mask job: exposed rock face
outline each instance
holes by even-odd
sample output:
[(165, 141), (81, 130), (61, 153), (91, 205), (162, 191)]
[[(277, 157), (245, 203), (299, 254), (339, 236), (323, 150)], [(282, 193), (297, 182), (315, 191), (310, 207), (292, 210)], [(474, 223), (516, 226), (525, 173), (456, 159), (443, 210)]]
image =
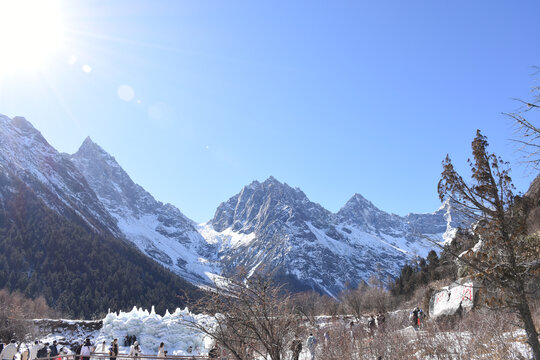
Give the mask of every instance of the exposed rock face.
[(241, 192), (219, 206), (213, 219), (199, 230), (208, 240), (220, 246), (220, 260), (226, 275), (232, 273), (240, 266), (252, 273), (258, 270), (279, 270), (280, 275), (321, 292), (336, 295), (348, 283), (354, 286), (361, 280), (367, 280), (372, 274), (380, 277), (395, 276), (403, 264), (414, 255), (425, 256), (434, 245), (423, 239), (427, 236), (442, 242), (445, 235), (449, 236), (454, 232), (451, 205), (447, 203), (433, 214), (410, 214), (404, 217), (383, 212), (359, 194), (355, 194), (337, 214), (333, 214), (318, 204), (311, 202), (301, 190), (292, 188), (271, 177), (262, 183), (256, 181), (243, 188)]
[(85, 177), (89, 185), (96, 194), (107, 210), (117, 221), (119, 227), (125, 237), (136, 245), (141, 251), (183, 277), (195, 283), (210, 283), (210, 279), (203, 274), (207, 272), (213, 272), (217, 271), (215, 266), (210, 266), (208, 261), (199, 260), (204, 257), (212, 259), (213, 255), (213, 248), (207, 244), (195, 228), (194, 223), (180, 212), (177, 208), (170, 204), (164, 204), (156, 200), (140, 186), (135, 184), (114, 158), (91, 140), (87, 138), (83, 143), (77, 153), (71, 156), (72, 161)]
[[(85, 178), (65, 154), (61, 154), (48, 143), (39, 132), (26, 119), (16, 116), (13, 120), (0, 114), (0, 170), (5, 177), (5, 181), (17, 179), (28, 185), (50, 208), (63, 215), (69, 217), (74, 212), (82, 218), (94, 229), (100, 231), (108, 231), (115, 235), (120, 234), (116, 221), (108, 212), (87, 183)], [(0, 193), (0, 202), (3, 197)], [(3, 191), (9, 191), (8, 187)]]

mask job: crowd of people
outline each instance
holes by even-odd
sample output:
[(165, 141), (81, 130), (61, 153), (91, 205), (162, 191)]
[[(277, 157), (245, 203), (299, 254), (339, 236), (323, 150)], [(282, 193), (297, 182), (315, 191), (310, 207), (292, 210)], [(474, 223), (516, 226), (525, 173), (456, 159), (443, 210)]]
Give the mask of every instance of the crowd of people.
[[(56, 340), (51, 344), (47, 342), (43, 343), (36, 341), (31, 345), (26, 345), (24, 350), (22, 350), (20, 357), (21, 360), (33, 360), (41, 358), (49, 358), (53, 359), (58, 358), (59, 360), (61, 356), (69, 353), (69, 350), (64, 347), (58, 348), (58, 344)], [(0, 344), (0, 360), (13, 360), (18, 353), (20, 352), (21, 348), (24, 344), (21, 343), (17, 344), (16, 340), (12, 339), (7, 345)]]
[[(356, 322), (352, 319), (349, 323), (349, 327), (351, 339), (355, 341), (359, 338), (369, 342), (377, 333), (381, 334), (386, 332), (386, 317), (384, 313), (380, 311), (375, 314), (370, 314), (367, 318), (367, 323)], [(413, 328), (417, 330), (422, 327), (426, 316), (422, 309), (417, 306), (410, 313), (409, 319)], [(297, 334), (291, 342), (289, 349), (291, 353), (291, 360), (298, 360), (304, 346)], [(315, 360), (316, 349), (318, 342), (314, 335), (311, 333), (305, 342), (305, 346), (309, 353), (309, 360)], [(330, 334), (328, 330), (323, 333), (323, 347), (328, 347), (330, 344)], [(367, 337), (360, 335), (360, 332), (367, 333)]]
[[(16, 340), (12, 340), (6, 345), (0, 343), (0, 360), (14, 360), (16, 356), (20, 352), (19, 360), (36, 360), (41, 358), (55, 360), (61, 360), (64, 355), (75, 354), (74, 360), (116, 360), (119, 354), (119, 343), (116, 337), (108, 346), (106, 340), (97, 345), (92, 344), (90, 338), (86, 338), (83, 342), (74, 344), (69, 348), (65, 346), (60, 347), (55, 340), (52, 344), (36, 341), (31, 345), (26, 345), (26, 348), (21, 352), (21, 347), (26, 344), (17, 344)], [(126, 336), (126, 342), (129, 337), (129, 352), (127, 355), (134, 360), (139, 359), (143, 354), (141, 347), (135, 336)], [(165, 348), (165, 344), (163, 342), (159, 345), (156, 359), (163, 359), (168, 356), (168, 352)], [(185, 351), (190, 354), (193, 352), (193, 347), (189, 346)]]

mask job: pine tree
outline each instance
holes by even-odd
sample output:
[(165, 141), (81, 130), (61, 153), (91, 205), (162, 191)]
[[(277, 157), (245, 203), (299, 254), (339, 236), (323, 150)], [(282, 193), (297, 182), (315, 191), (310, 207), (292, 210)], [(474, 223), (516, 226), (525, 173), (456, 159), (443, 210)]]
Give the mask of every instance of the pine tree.
[(491, 307), (500, 306), (512, 309), (519, 317), (527, 336), (527, 341), (532, 350), (534, 359), (540, 360), (540, 345), (538, 339), (538, 333), (532, 318), (528, 297), (532, 292), (527, 288), (532, 278), (539, 268), (538, 238), (529, 236), (526, 232), (526, 212), (520, 198), (514, 195), (514, 188), (509, 173), (509, 164), (487, 150), (488, 145), (487, 138), (478, 130), (472, 145), (473, 160), (468, 160), (472, 174), (472, 180), (469, 184), (456, 171), (448, 155), (443, 162), (443, 172), (437, 188), (441, 201), (449, 197), (460, 205), (459, 209), (475, 221), (473, 230), (481, 242), (481, 246), (468, 254), (456, 258), (473, 269), (477, 277), (481, 279), (490, 287), (498, 290), (496, 294), (490, 301)]

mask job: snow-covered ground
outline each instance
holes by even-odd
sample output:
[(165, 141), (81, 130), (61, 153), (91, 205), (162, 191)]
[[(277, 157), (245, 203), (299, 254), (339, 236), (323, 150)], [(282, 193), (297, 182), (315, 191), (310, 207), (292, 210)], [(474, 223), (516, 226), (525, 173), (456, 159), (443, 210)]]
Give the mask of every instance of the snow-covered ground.
[[(350, 347), (349, 356), (359, 360), (372, 359), (374, 352), (382, 351), (389, 360), (388, 353), (392, 353), (392, 349), (407, 349), (406, 356), (395, 354), (397, 358), (430, 360), (441, 359), (490, 359), (495, 354), (506, 354), (508, 359), (527, 359), (531, 356), (529, 348), (524, 342), (525, 334), (523, 330), (508, 332), (497, 331), (486, 338), (479, 329), (466, 329), (459, 331), (414, 330), (407, 320), (408, 311), (402, 310), (387, 314), (387, 324), (385, 333), (376, 333), (373, 339), (367, 336), (367, 318), (342, 317), (338, 319), (327, 316), (320, 316), (305, 324), (305, 329), (308, 333), (312, 331), (318, 337), (317, 358), (324, 359), (325, 352), (323, 332), (329, 332), (332, 345)], [(172, 314), (167, 311), (164, 316), (155, 313), (153, 309), (149, 311), (134, 307), (130, 312), (110, 313), (102, 320), (87, 321), (81, 320), (40, 320), (35, 322), (45, 331), (43, 324), (48, 324), (48, 331), (39, 338), (43, 343), (55, 340), (67, 348), (88, 338), (96, 345), (105, 341), (108, 347), (112, 339), (118, 338), (121, 353), (128, 353), (130, 348), (123, 346), (125, 335), (135, 335), (141, 345), (143, 354), (151, 355), (156, 354), (159, 343), (164, 342), (169, 355), (206, 355), (213, 344), (211, 339), (186, 324), (192, 322), (209, 327), (213, 326), (212, 316), (191, 314), (188, 309), (176, 309)], [(304, 349), (300, 355), (300, 360), (311, 359), (304, 340)], [(354, 320), (354, 340), (349, 326), (350, 320)], [(192, 353), (186, 351), (191, 345)], [(26, 348), (21, 346), (21, 352)]]

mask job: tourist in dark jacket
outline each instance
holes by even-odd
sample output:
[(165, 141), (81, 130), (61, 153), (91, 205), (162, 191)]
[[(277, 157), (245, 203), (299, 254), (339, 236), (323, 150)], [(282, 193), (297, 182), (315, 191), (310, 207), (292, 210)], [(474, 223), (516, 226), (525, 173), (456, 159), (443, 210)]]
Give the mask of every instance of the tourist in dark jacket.
[(50, 357), (54, 357), (58, 356), (57, 341), (55, 340), (52, 345), (49, 346), (50, 351), (49, 355)]
[(109, 349), (110, 360), (116, 360), (116, 356), (117, 356), (119, 352), (118, 344), (118, 340), (116, 337), (111, 344), (110, 348)]

